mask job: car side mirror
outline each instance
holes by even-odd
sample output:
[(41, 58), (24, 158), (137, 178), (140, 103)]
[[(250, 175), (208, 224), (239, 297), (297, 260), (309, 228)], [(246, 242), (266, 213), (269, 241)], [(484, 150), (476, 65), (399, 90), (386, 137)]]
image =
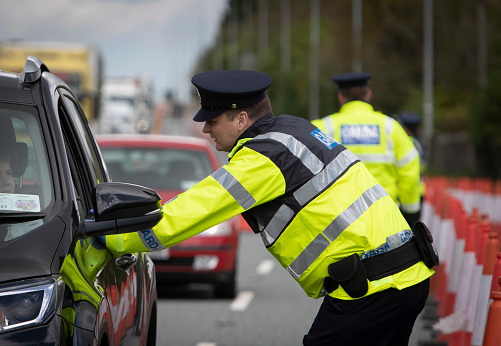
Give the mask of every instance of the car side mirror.
[(94, 186), (92, 199), (93, 201), (95, 220), (85, 222), (84, 227), (88, 236), (97, 236), (118, 234), (142, 231), (152, 228), (161, 220), (163, 216), (161, 202), (161, 198), (155, 190), (142, 186), (132, 184), (115, 182), (104, 182)]

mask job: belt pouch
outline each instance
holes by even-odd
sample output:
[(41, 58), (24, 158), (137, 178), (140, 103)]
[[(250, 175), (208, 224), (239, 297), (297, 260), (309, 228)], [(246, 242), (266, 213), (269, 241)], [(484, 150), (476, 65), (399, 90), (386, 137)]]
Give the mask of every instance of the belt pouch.
[(352, 255), (329, 265), (328, 268), (329, 277), (336, 283), (342, 286), (348, 295), (353, 298), (359, 298), (365, 295), (368, 290), (368, 281), (364, 267), (358, 254), (352, 254)]
[(428, 268), (439, 265), (439, 257), (435, 246), (433, 242), (433, 238), (430, 231), (424, 223), (419, 221), (414, 224), (413, 233), (418, 245), (418, 247), (423, 257), (423, 261)]

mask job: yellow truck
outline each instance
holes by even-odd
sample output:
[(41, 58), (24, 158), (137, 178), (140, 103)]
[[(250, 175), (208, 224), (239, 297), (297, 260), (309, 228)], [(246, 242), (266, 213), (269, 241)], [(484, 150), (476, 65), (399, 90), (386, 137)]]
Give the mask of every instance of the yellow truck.
[(42, 60), (50, 68), (51, 72), (67, 83), (77, 96), (88, 119), (91, 124), (99, 118), (102, 77), (103, 77), (102, 58), (98, 48), (92, 44), (59, 42), (39, 41), (10, 40), (0, 41), (0, 70), (20, 73), (28, 56), (35, 56)]

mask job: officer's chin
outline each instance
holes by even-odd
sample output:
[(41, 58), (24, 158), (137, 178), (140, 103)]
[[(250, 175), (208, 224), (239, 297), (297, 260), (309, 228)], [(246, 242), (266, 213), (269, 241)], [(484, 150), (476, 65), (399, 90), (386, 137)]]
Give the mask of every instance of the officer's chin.
[(216, 150), (221, 151), (226, 151), (221, 143), (218, 142), (217, 139), (214, 139), (215, 146)]

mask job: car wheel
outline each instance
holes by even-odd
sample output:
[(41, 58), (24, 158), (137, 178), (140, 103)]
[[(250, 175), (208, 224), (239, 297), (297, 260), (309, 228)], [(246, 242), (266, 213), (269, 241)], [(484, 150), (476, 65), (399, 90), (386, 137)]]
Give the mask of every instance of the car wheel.
[(216, 285), (214, 294), (216, 298), (226, 299), (230, 299), (235, 298), (237, 291), (236, 274), (237, 273), (233, 272), (230, 277), (230, 280), (226, 282)]

